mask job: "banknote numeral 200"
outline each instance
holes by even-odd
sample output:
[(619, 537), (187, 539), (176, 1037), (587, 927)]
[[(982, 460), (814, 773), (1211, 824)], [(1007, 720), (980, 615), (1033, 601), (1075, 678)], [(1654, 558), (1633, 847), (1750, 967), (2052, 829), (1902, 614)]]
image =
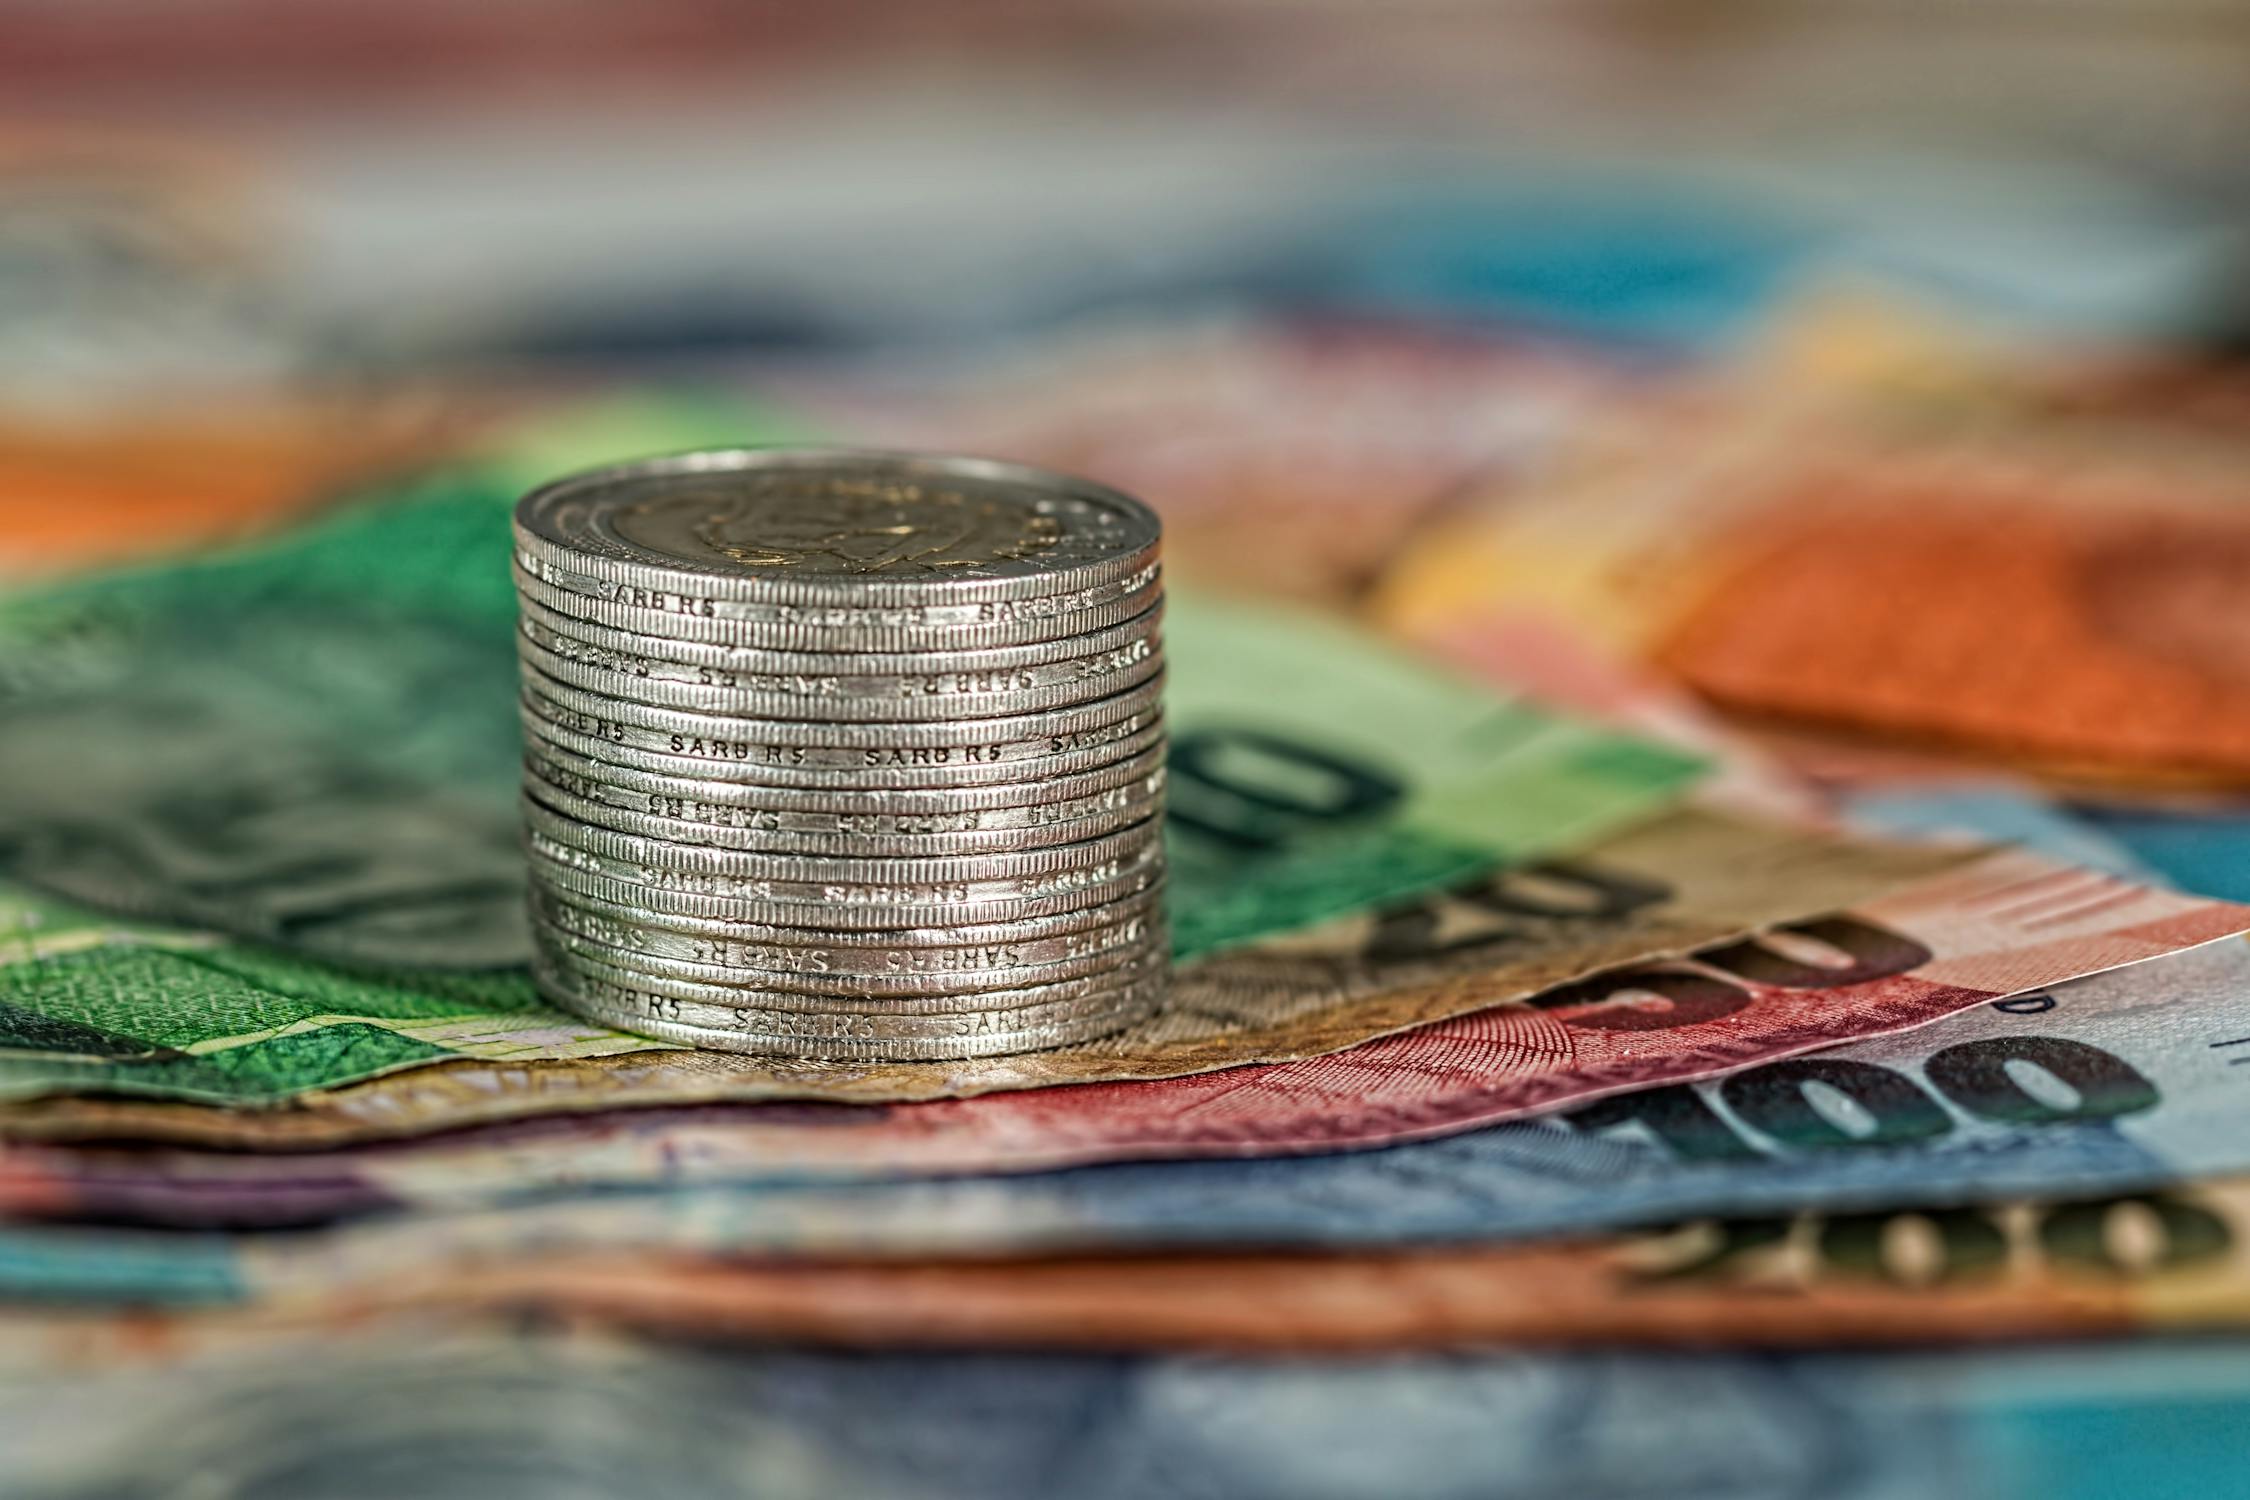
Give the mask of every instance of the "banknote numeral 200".
[(2090, 1044), (2054, 1036), (2003, 1035), (1961, 1043), (1933, 1052), (1921, 1065), (1927, 1085), (1892, 1067), (1842, 1058), (1799, 1058), (1770, 1063), (1729, 1077), (1712, 1090), (1732, 1120), (1695, 1086), (1677, 1085), (1604, 1099), (1563, 1117), (1588, 1132), (1638, 1124), (1682, 1158), (1711, 1161), (1752, 1159), (1765, 1155), (1752, 1131), (1785, 1151), (1886, 1147), (1936, 1139), (1956, 1128), (1945, 1102), (1974, 1118), (2000, 1125), (2055, 1124), (2111, 1119), (2152, 1109), (2161, 1098), (2153, 1082), (2121, 1058)]
[(1971, 1206), (1882, 1210), (1792, 1219), (1773, 1217), (1743, 1218), (1699, 1226), (1680, 1248), (1680, 1258), (1641, 1273), (1649, 1281), (1712, 1280), (1732, 1276), (1762, 1284), (1798, 1246), (1811, 1251), (1820, 1274), (1906, 1286), (1955, 1284), (2000, 1276), (2014, 1259), (2083, 1277), (2123, 1279), (2208, 1263), (2228, 1255), (2237, 1237), (2227, 1218), (2210, 1207), (2166, 1193), (2141, 1193), (2032, 1205), (2022, 1217)]

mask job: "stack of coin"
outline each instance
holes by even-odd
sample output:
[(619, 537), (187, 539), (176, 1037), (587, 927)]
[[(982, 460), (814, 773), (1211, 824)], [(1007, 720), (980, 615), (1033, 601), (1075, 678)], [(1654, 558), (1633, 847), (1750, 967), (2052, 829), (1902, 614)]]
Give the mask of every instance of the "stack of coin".
[(1158, 518), (1131, 497), (1059, 474), (988, 461), (821, 449), (708, 451), (588, 472), (534, 491), (516, 507), (515, 539), (526, 750), (524, 800), (538, 984), (557, 1004), (593, 1020), (699, 1046), (841, 1061), (967, 1057), (1050, 1047), (1114, 1032), (1155, 1007), (1169, 971), (1162, 907), (1163, 685)]

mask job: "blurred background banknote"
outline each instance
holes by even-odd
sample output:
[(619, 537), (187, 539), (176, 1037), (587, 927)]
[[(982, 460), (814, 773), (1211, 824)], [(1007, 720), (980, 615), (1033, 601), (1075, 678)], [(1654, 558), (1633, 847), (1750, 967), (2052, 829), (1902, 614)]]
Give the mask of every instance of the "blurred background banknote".
[[(354, 16), (255, 0), (0, 13), (0, 938), (0, 1492), (46, 1499), (651, 1495), (2135, 1496), (2241, 1488), (2250, 972), (2250, 696), (2234, 617), (2250, 532), (2248, 34), (2196, 0), (2049, 7), (1304, 5), (775, 8), (393, 5)], [(820, 1065), (677, 1048), (554, 1012), (528, 981), (508, 505), (526, 486), (581, 465), (698, 445), (807, 439), (981, 452), (1089, 474), (1164, 514), (1173, 996), (1154, 1020), (1101, 1042), (968, 1063)]]

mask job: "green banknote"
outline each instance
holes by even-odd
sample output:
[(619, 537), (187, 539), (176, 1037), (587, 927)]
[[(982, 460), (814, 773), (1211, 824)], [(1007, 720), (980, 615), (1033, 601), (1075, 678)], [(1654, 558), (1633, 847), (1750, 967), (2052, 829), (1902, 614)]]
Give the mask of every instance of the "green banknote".
[[(514, 787), (520, 774), (507, 509), (524, 483), (586, 459), (783, 434), (731, 404), (662, 402), (612, 410), (534, 438), (502, 457), (399, 485), (293, 533), (217, 557), (81, 581), (0, 604), (0, 875), (21, 889), (0, 900), (0, 1091), (99, 1089), (221, 1101), (268, 1101), (450, 1056), (573, 1058), (655, 1045), (560, 1016), (539, 1003), (519, 967), (528, 952)], [(1182, 956), (1240, 944), (1589, 838), (1672, 798), (1700, 769), (1678, 753), (1546, 714), (1425, 668), (1337, 623), (1188, 601), (1167, 621), (1175, 753), (1172, 900)]]

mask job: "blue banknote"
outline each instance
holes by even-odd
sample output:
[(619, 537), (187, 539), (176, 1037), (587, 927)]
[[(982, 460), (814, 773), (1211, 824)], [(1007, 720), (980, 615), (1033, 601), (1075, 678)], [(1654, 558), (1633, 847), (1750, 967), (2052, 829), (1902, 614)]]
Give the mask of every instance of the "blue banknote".
[(1987, 784), (1890, 787), (1853, 792), (1842, 799), (1845, 812), (1873, 830), (1898, 835), (1967, 835), (2002, 843), (2015, 843), (2050, 857), (2144, 883), (2164, 883), (2165, 869), (2153, 868), (2130, 843), (2030, 787), (1997, 782)]
[(2250, 944), (2233, 941), (1988, 1005), (1923, 1028), (1699, 1083), (1618, 1095), (1566, 1114), (1391, 1148), (1317, 1157), (1111, 1165), (1024, 1176), (840, 1183), (760, 1177), (657, 1188), (539, 1192), (459, 1210), (379, 1214), (295, 1234), (189, 1234), (20, 1224), (0, 1231), (0, 1289), (21, 1296), (199, 1302), (260, 1296), (277, 1288), (332, 1287), (424, 1266), (552, 1249), (808, 1255), (974, 1253), (1201, 1247), (1373, 1247), (1512, 1238), (1660, 1223), (1690, 1217), (1971, 1201), (2016, 1194), (2124, 1191), (2182, 1178), (2250, 1170), (2242, 1103), (2250, 1085)]
[(2250, 808), (2178, 809), (2083, 804), (2070, 807), (2069, 814), (2081, 826), (2119, 848), (2164, 881), (2185, 890), (2239, 899), (2250, 894)]

